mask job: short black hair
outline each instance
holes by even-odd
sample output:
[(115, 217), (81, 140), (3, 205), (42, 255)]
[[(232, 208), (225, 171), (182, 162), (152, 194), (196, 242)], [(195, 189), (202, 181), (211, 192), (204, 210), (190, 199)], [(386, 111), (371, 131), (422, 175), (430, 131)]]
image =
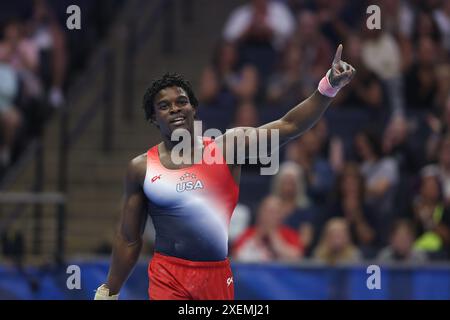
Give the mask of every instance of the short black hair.
[(143, 100), (143, 108), (145, 112), (146, 119), (149, 120), (151, 119), (154, 112), (154, 100), (156, 95), (162, 90), (169, 87), (180, 87), (185, 91), (188, 96), (190, 104), (196, 109), (198, 105), (198, 101), (191, 86), (190, 82), (185, 79), (181, 74), (175, 73), (166, 73), (159, 79), (153, 81), (153, 82), (146, 91)]

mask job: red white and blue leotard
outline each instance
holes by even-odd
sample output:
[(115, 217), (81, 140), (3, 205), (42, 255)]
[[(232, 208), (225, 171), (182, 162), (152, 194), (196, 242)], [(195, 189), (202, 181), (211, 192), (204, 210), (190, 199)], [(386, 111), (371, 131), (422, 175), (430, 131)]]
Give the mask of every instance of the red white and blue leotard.
[[(231, 216), (238, 200), (239, 190), (225, 161), (213, 164), (199, 163), (186, 168), (178, 169), (168, 169), (161, 164), (157, 145), (147, 151), (147, 169), (143, 189), (149, 203), (149, 210), (156, 232), (155, 251), (167, 255), (193, 261), (218, 261), (226, 259), (228, 252), (228, 229)], [(208, 138), (203, 138), (204, 147), (212, 143), (216, 153), (218, 151), (214, 141)]]

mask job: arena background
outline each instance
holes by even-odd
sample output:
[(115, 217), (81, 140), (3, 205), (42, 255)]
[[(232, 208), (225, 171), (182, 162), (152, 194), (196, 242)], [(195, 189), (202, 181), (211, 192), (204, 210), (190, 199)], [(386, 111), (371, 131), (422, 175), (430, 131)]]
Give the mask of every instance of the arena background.
[[(244, 166), (239, 203), (230, 231), (230, 247), (237, 299), (450, 299), (450, 177), (450, 139), (447, 134), (450, 117), (450, 0), (327, 1), (299, 0), (269, 1), (269, 9), (257, 15), (248, 32), (244, 32), (249, 20), (242, 5), (260, 6), (266, 1), (222, 0), (46, 0), (0, 1), (0, 118), (1, 138), (0, 161), (0, 299), (92, 299), (96, 288), (106, 279), (114, 229), (120, 213), (124, 172), (129, 160), (160, 141), (158, 132), (145, 121), (140, 101), (150, 81), (169, 71), (182, 73), (191, 81), (200, 100), (199, 114), (205, 126), (224, 130), (233, 126), (255, 126), (275, 119), (313, 92), (329, 67), (338, 43), (344, 44), (343, 59), (358, 69), (352, 84), (342, 92), (319, 123), (305, 135), (289, 143), (280, 154), (283, 166), (276, 177), (259, 175), (259, 166)], [(154, 233), (150, 223), (145, 232), (146, 242), (139, 263), (122, 291), (122, 299), (147, 299), (147, 265), (151, 256)], [(368, 30), (366, 8), (373, 3), (381, 7), (381, 30)], [(81, 9), (81, 29), (69, 30), (66, 23), (71, 14), (65, 11), (73, 3)], [(70, 290), (67, 286), (69, 264), (81, 267), (81, 288)], [(293, 249), (296, 254), (287, 254), (263, 235), (276, 232), (283, 246)], [(367, 266), (378, 265), (381, 269), (380, 287), (369, 289), (375, 283)], [(282, 198), (280, 205), (261, 201), (271, 194)]]

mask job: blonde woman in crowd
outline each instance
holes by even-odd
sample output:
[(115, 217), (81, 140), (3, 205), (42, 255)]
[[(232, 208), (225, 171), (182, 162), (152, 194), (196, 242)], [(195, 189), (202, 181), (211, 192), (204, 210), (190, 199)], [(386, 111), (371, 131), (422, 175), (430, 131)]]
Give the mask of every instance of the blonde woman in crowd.
[(326, 224), (319, 243), (314, 252), (314, 259), (320, 262), (332, 265), (340, 263), (353, 263), (361, 261), (361, 255), (359, 250), (351, 241), (348, 224), (344, 218), (331, 218)]
[(300, 239), (307, 251), (310, 248), (314, 235), (315, 230), (314, 223), (315, 208), (308, 197), (306, 187), (306, 183), (303, 170), (301, 166), (294, 162), (289, 161), (282, 164), (278, 173), (274, 178), (272, 184), (272, 195), (277, 196), (281, 201), (281, 210), (284, 216), (284, 224), (298, 231)]

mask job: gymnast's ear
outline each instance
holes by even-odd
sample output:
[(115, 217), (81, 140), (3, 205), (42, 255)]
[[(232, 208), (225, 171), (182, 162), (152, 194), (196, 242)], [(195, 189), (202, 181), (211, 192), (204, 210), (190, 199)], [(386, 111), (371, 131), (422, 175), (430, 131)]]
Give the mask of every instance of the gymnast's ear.
[(194, 117), (193, 115), (194, 120), (200, 120), (200, 118), (198, 116), (197, 107), (193, 107)]
[(158, 129), (159, 127), (159, 126), (157, 122), (154, 114), (153, 113), (149, 119), (148, 118), (149, 123), (157, 127)]

